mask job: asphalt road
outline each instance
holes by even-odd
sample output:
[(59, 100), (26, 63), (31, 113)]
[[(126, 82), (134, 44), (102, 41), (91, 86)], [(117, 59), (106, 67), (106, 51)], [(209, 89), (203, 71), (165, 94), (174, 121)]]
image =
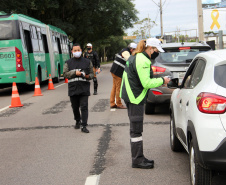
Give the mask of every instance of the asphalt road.
[[(33, 97), (34, 90), (19, 90), (21, 102), (25, 106), (18, 108), (7, 108), (11, 103), (11, 88), (0, 90), (0, 184), (3, 185), (53, 185), (90, 185), (94, 184), (105, 185), (179, 185), (186, 185), (190, 184), (188, 155), (186, 152), (176, 153), (171, 151), (169, 143), (169, 122), (168, 105), (157, 107), (157, 115), (144, 115), (144, 130), (143, 134), (144, 142), (144, 153), (146, 157), (155, 160), (155, 168), (146, 170), (142, 169), (131, 169), (129, 126), (127, 110), (110, 109), (109, 98), (112, 85), (112, 78), (109, 71), (110, 64), (102, 66), (103, 71), (98, 76), (99, 87), (97, 96), (92, 95), (89, 98), (89, 119), (88, 121), (90, 133), (86, 134), (73, 128), (74, 123), (72, 111), (69, 99), (67, 95), (67, 84), (62, 80), (59, 84), (54, 84), (56, 90), (47, 90), (48, 83), (41, 84), (42, 96)], [(226, 178), (222, 175), (213, 177), (213, 184), (225, 184)], [(91, 83), (91, 94), (93, 93), (93, 83)]]

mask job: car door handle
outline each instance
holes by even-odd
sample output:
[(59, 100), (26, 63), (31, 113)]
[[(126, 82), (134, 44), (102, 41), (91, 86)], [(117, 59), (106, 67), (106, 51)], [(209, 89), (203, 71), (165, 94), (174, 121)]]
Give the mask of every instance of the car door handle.
[(187, 107), (189, 104), (189, 100), (186, 104)]

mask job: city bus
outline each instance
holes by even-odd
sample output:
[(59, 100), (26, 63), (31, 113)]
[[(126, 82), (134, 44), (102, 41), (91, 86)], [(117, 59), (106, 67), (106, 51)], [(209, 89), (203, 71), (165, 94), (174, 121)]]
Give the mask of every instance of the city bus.
[(21, 84), (26, 84), (30, 85), (35, 83), (35, 78), (38, 77), (40, 83), (43, 81), (48, 80), (50, 75), (53, 79), (54, 82), (59, 82), (60, 78), (63, 74), (63, 68), (64, 62), (71, 57), (70, 50), (70, 43), (68, 37), (66, 33), (60, 29), (51, 25), (47, 25), (36, 19), (20, 14), (10, 14), (10, 15), (0, 12), (0, 88), (11, 86), (13, 82), (15, 82), (20, 85)]

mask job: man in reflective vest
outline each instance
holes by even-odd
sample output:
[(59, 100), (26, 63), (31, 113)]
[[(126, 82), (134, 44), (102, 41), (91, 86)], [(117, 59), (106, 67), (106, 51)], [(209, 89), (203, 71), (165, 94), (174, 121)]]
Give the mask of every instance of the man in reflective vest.
[(99, 58), (97, 52), (93, 51), (92, 49), (92, 45), (93, 44), (89, 43), (87, 45), (87, 52), (85, 52), (84, 57), (85, 58), (89, 59), (92, 63), (93, 65), (93, 70), (94, 76), (93, 80), (94, 84), (94, 91), (93, 95), (97, 95), (98, 82), (97, 79), (96, 73), (100, 73), (100, 63)]
[(144, 103), (146, 99), (145, 99), (148, 89), (157, 87), (166, 84), (170, 81), (170, 78), (166, 77), (153, 78), (153, 72), (151, 66), (151, 60), (157, 57), (159, 52), (165, 52), (162, 48), (159, 40), (155, 38), (150, 38), (145, 41), (140, 41), (136, 49), (126, 62), (126, 66), (123, 74), (120, 93), (120, 97), (124, 100), (127, 106), (129, 121), (130, 119), (130, 129), (131, 145), (132, 167), (135, 168), (149, 169), (154, 167), (154, 161), (146, 158), (143, 153), (143, 140), (142, 136), (143, 128)]
[(121, 99), (119, 96), (120, 92), (120, 88), (121, 84), (122, 76), (125, 66), (126, 62), (130, 56), (132, 52), (136, 49), (137, 46), (138, 45), (134, 43), (130, 43), (127, 48), (122, 49), (119, 53), (115, 55), (115, 59), (110, 70), (111, 74), (113, 78), (113, 86), (111, 91), (110, 100), (110, 108), (126, 109), (126, 107), (122, 104)]
[[(75, 129), (79, 129), (81, 124), (82, 126), (81, 131), (85, 133), (89, 133), (89, 130), (86, 128), (88, 119), (88, 98), (90, 95), (90, 84), (89, 79), (90, 81), (93, 77), (93, 70), (92, 61), (91, 63), (89, 59), (86, 59), (81, 56), (82, 53), (81, 46), (77, 43), (73, 45), (72, 51), (73, 57), (65, 62), (63, 73), (64, 77), (68, 79), (68, 94), (70, 98), (71, 104), (73, 111), (74, 116), (74, 120), (76, 120)], [(80, 112), (81, 109), (81, 114)]]

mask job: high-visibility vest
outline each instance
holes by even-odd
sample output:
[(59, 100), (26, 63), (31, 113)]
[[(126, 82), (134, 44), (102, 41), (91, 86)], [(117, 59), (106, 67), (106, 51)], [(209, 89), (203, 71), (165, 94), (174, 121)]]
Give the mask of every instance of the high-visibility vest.
[(144, 53), (139, 53), (134, 56), (131, 56), (126, 63), (125, 69), (123, 74), (120, 93), (120, 97), (126, 102), (129, 102), (135, 104), (141, 104), (146, 96), (147, 92), (150, 88), (153, 88), (161, 86), (164, 82), (163, 78), (153, 78), (153, 73), (151, 67), (151, 62), (150, 58), (145, 51)]

